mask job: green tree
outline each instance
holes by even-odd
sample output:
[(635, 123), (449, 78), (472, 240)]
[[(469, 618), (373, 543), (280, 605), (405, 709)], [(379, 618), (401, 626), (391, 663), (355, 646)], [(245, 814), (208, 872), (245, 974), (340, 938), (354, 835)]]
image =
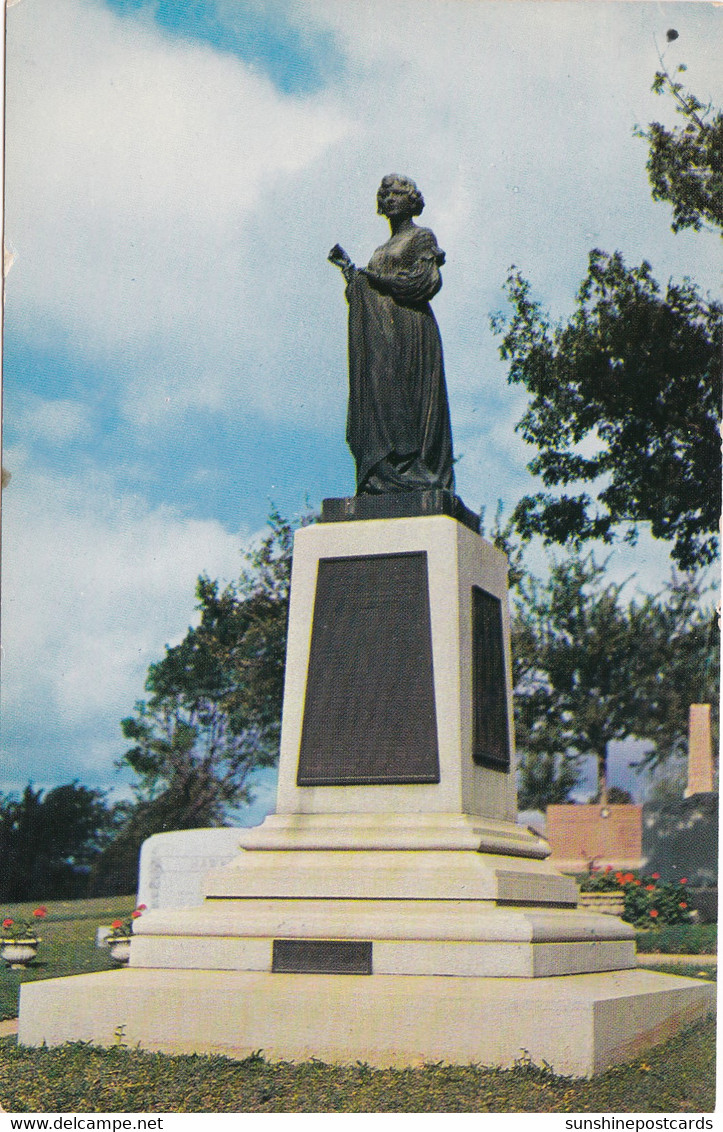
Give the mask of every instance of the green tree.
[[(520, 752), (518, 767), (517, 798), (519, 810), (535, 810), (544, 811), (548, 805), (561, 804), (571, 801), (571, 794), (578, 782), (579, 776), (579, 762), (567, 752), (562, 753), (547, 749), (550, 741), (543, 728), (538, 734), (530, 726), (529, 731), (525, 727), (525, 740), (518, 736), (518, 742), (524, 741), (525, 747)], [(519, 714), (516, 710), (516, 727)]]
[(28, 784), (20, 798), (14, 795), (0, 796), (0, 900), (9, 901), (58, 898), (84, 895), (88, 870), (112, 836), (118, 820), (117, 808), (108, 805), (103, 792), (80, 785), (77, 781), (44, 792)]
[(553, 564), (547, 581), (524, 576), (512, 604), (512, 639), (516, 737), (520, 756), (520, 805), (529, 808), (567, 800), (577, 780), (583, 758), (594, 757), (598, 773), (598, 795), (603, 805), (610, 800), (607, 767), (610, 742), (633, 738), (650, 740), (651, 748), (644, 761), (653, 766), (678, 752), (686, 740), (689, 704), (702, 696), (711, 696), (717, 678), (715, 645), (711, 638), (711, 611), (702, 610), (700, 587), (695, 578), (674, 579), (661, 595), (623, 603), (620, 585), (604, 582), (604, 569), (590, 556), (576, 554)]
[(644, 689), (649, 717), (648, 736), (654, 744), (642, 761), (643, 765), (652, 768), (687, 757), (689, 708), (691, 703), (710, 703), (713, 708), (712, 727), (717, 734), (717, 707), (719, 700), (720, 674), (719, 628), (717, 614), (709, 602), (699, 574), (674, 574), (660, 596), (645, 602), (646, 626), (645, 647), (651, 648)]
[(661, 69), (656, 74), (652, 89), (658, 94), (666, 94), (673, 99), (676, 110), (685, 123), (669, 130), (659, 122), (650, 123), (647, 129), (636, 128), (635, 133), (649, 142), (648, 173), (654, 199), (667, 202), (673, 206), (672, 231), (677, 232), (685, 227), (698, 231), (707, 226), (723, 229), (723, 112), (703, 103), (691, 92), (685, 88), (679, 77), (688, 68), (683, 64), (678, 66), (675, 77), (671, 77), (661, 60)]
[[(683, 570), (711, 562), (716, 554), (720, 501), (721, 463), (720, 453), (721, 351), (723, 343), (723, 306), (703, 296), (690, 279), (660, 287), (648, 263), (629, 268), (621, 255), (594, 249), (570, 320), (554, 323), (531, 296), (531, 286), (514, 267), (505, 284), (513, 315), (493, 315), (492, 329), (501, 336), (500, 355), (509, 365), (508, 381), (524, 385), (532, 398), (517, 428), (539, 452), (528, 467), (551, 489), (576, 485), (574, 494), (545, 491), (522, 498), (513, 517), (524, 538), (539, 534), (546, 542), (578, 545), (591, 538), (611, 542), (622, 526), (629, 541), (634, 541), (639, 523), (649, 523), (653, 536), (672, 542), (672, 557)], [(704, 105), (664, 70), (657, 73), (653, 89), (671, 94), (686, 124), (669, 132), (657, 122), (637, 132), (649, 141), (648, 166), (653, 196), (673, 204), (673, 230), (723, 224), (723, 115)]]
[(230, 811), (252, 799), (251, 778), (257, 769), (274, 765), (278, 756), (293, 536), (293, 527), (274, 510), (270, 517), (270, 531), (259, 547), (246, 555), (246, 566), (238, 581), (221, 588), (218, 582), (201, 575), (196, 592), (200, 620), (177, 646), (166, 647), (165, 657), (150, 666), (146, 683), (147, 699), (137, 702), (134, 714), (121, 722), (123, 735), (133, 744), (117, 763), (135, 773), (135, 802), (129, 808), (125, 825), (94, 870), (94, 891), (131, 891), (134, 885), (141, 842), (156, 832), (222, 825)]
[(530, 284), (516, 271), (511, 272), (505, 288), (515, 311), (510, 319), (495, 317), (494, 328), (504, 334), (499, 353), (509, 364), (508, 381), (525, 385), (532, 398), (516, 429), (538, 450), (528, 468), (548, 487), (589, 485), (597, 492), (594, 501), (585, 490), (572, 495), (543, 492), (522, 498), (514, 511), (514, 522), (525, 539), (537, 533), (547, 542), (580, 544), (590, 538), (610, 543), (619, 524), (627, 524), (627, 538), (633, 542), (638, 523), (647, 522), (654, 537), (671, 541), (673, 557), (684, 570), (714, 559), (720, 507), (720, 355), (723, 342), (723, 306), (704, 299), (692, 282), (669, 283), (663, 293), (646, 263), (629, 269), (620, 254), (590, 252), (588, 273), (579, 290), (575, 312), (568, 322), (554, 325), (530, 295)]

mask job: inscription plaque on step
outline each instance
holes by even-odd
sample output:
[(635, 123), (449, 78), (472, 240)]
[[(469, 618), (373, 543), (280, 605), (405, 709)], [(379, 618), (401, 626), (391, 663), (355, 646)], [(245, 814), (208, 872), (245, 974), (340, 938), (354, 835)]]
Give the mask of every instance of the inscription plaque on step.
[(510, 746), (501, 602), (498, 598), (478, 587), (473, 587), (473, 694), (474, 718), (473, 759), (476, 764), (504, 771), (510, 770)]
[(355, 940), (317, 940), (277, 939), (273, 941), (272, 956), (272, 973), (315, 973), (372, 975), (372, 942)]
[(329, 558), (319, 560), (307, 686), (297, 780), (298, 786), (439, 783), (440, 777), (432, 660), (432, 645), (426, 552)]

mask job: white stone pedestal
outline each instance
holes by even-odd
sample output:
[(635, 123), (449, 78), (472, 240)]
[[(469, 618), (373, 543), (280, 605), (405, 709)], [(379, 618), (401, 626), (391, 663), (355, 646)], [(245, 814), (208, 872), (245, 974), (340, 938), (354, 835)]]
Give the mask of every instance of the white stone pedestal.
[(262, 1047), (267, 1056), (404, 1064), (433, 1060), (511, 1065), (524, 1049), (561, 1073), (590, 1074), (662, 1039), (713, 1008), (713, 986), (635, 969), (634, 930), (616, 918), (578, 909), (576, 884), (548, 863), (549, 845), (516, 823), (505, 556), (454, 518), (433, 517), (322, 523), (296, 533), (277, 809), (258, 829), (238, 830), (240, 853), (229, 865), (209, 872), (202, 906), (153, 910), (137, 921), (128, 970), (23, 985), (19, 1040), (32, 1045), (84, 1039), (109, 1045), (119, 1024), (129, 1044), (170, 1051), (224, 1052), (243, 1057)]

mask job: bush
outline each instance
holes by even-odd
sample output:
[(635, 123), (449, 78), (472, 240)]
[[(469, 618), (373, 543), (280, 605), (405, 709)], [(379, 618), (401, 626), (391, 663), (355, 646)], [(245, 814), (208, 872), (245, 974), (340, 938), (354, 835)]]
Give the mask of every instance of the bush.
[(581, 891), (600, 892), (622, 892), (624, 899), (623, 919), (637, 927), (659, 927), (663, 925), (687, 924), (692, 922), (691, 912), (692, 902), (685, 877), (676, 883), (662, 881), (658, 872), (647, 875), (631, 871), (613, 870), (609, 865), (603, 870), (593, 867), (580, 882)]

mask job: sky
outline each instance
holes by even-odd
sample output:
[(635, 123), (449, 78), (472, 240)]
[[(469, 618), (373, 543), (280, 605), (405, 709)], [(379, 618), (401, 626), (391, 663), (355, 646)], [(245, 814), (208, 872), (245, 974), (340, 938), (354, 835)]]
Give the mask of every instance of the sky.
[[(721, 9), (705, 2), (455, 0), (17, 0), (7, 12), (5, 245), (12, 261), (5, 286), (3, 463), (13, 476), (3, 495), (1, 792), (78, 780), (121, 797), (130, 780), (113, 765), (125, 749), (119, 723), (143, 694), (147, 667), (194, 622), (194, 583), (201, 572), (227, 581), (238, 575), (243, 549), (260, 536), (272, 503), (288, 518), (355, 490), (353, 462), (346, 446), (346, 315), (342, 277), (325, 259), (337, 240), (362, 265), (389, 232), (374, 203), (380, 177), (393, 171), (414, 177), (428, 202), (423, 218), (447, 253), (443, 289), (433, 302), (444, 345), (460, 495), (472, 509), (509, 508), (536, 484), (525, 467), (534, 453), (513, 430), (525, 406), (525, 392), (508, 385), (488, 316), (506, 305), (501, 286), (514, 263), (555, 318), (569, 313), (592, 247), (621, 251), (630, 264), (648, 258), (659, 281), (690, 275), (706, 290), (718, 287), (719, 241), (714, 234), (671, 233), (669, 206), (651, 201), (644, 144), (632, 130), (654, 119), (673, 124), (671, 107), (650, 92), (660, 48), (669, 67), (685, 61), (692, 90), (720, 105)], [(656, 590), (671, 570), (666, 547), (643, 534), (637, 549), (617, 547), (610, 556), (610, 573), (643, 590)], [(273, 777), (264, 776), (246, 821), (258, 820), (274, 803)], [(619, 785), (633, 785), (627, 751), (615, 754)]]

